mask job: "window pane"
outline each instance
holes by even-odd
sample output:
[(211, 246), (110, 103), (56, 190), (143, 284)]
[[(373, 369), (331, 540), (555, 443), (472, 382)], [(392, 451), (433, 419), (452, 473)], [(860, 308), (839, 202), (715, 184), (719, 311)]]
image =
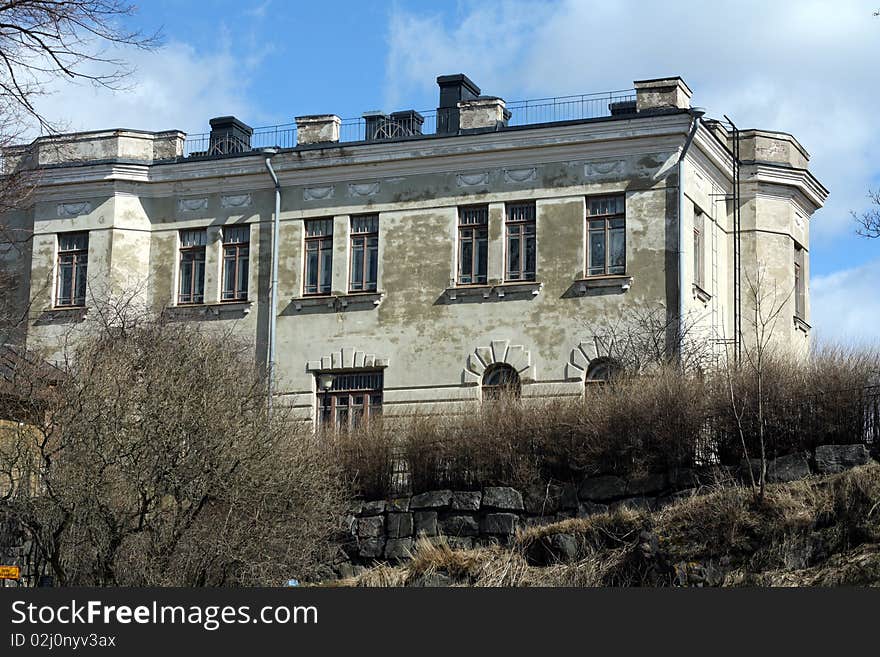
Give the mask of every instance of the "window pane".
[(247, 247), (239, 248), (238, 276), (237, 287), (237, 297), (243, 299), (247, 298), (248, 288), (249, 260), (249, 250)]
[(535, 279), (536, 263), (536, 240), (533, 232), (532, 234), (526, 237), (525, 246), (525, 265), (523, 278), (531, 280)]
[(193, 301), (199, 303), (203, 301), (204, 291), (204, 283), (205, 269), (204, 254), (200, 254), (203, 256), (194, 263), (195, 284), (194, 285)]
[(250, 231), (249, 226), (228, 226), (223, 228), (223, 242), (226, 244), (237, 244), (248, 243)]
[(512, 279), (516, 279), (520, 278), (520, 238), (513, 236), (511, 236), (508, 242), (508, 277)]
[(320, 292), (329, 292), (331, 288), (332, 270), (332, 251), (329, 244), (325, 242), (322, 246), (321, 251), (321, 271)]
[(470, 283), (472, 279), (473, 267), (473, 245), (470, 239), (466, 238), (462, 234), (462, 240), (460, 243), (460, 281), (463, 283)]
[(605, 272), (605, 231), (590, 231), (589, 274), (601, 274)]
[(63, 256), (60, 260), (59, 265), (57, 303), (59, 305), (70, 305), (72, 302), (73, 288), (73, 258), (70, 256)]
[(317, 293), (318, 277), (318, 253), (316, 248), (307, 250), (306, 269), (306, 293)]
[(480, 230), (479, 233), (477, 246), (476, 281), (474, 282), (485, 283), (487, 279), (488, 245), (487, 234), (487, 230)]
[(609, 246), (610, 250), (609, 259), (609, 273), (624, 273), (625, 269), (625, 233), (623, 229), (615, 229), (610, 231), (609, 238)]
[(357, 240), (358, 244), (353, 246), (351, 265), (351, 279), (350, 286), (352, 290), (363, 290), (364, 255), (363, 244), (363, 238)]
[(378, 239), (374, 238), (369, 240), (367, 259), (367, 279), (365, 282), (366, 289), (377, 290), (378, 249)]
[(84, 253), (77, 257), (75, 272), (75, 286), (73, 303), (76, 305), (83, 305), (85, 301), (87, 278), (87, 257)]

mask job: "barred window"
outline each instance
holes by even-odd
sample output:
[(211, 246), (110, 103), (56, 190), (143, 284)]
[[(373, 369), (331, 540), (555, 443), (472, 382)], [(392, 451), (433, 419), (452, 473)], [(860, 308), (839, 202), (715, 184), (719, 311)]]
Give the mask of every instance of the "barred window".
[(519, 373), (512, 366), (505, 364), (496, 364), (489, 367), (484, 374), (482, 388), (484, 400), (495, 400), (507, 397), (516, 399), (520, 398), (521, 388)]
[(199, 304), (204, 302), (205, 262), (207, 236), (205, 229), (183, 230), (179, 232), (180, 247), (178, 304)]
[[(319, 387), (320, 423), (323, 428), (345, 431), (358, 427), (381, 415), (382, 407), (383, 372), (379, 370), (332, 375), (332, 385), (324, 391)], [(329, 375), (319, 375), (319, 385), (322, 377)]]
[(350, 277), (349, 288), (351, 292), (377, 291), (379, 223), (379, 215), (367, 215), (351, 218), (351, 226), (350, 249), (351, 253), (350, 266)]
[(488, 205), (459, 208), (458, 253), (458, 285), (484, 284), (487, 282), (488, 243)]
[(332, 279), (333, 225), (333, 219), (323, 219), (305, 221), (305, 283), (304, 294), (309, 295), (327, 294), (331, 293)]
[(247, 300), (248, 294), (249, 268), (249, 249), (250, 225), (223, 227), (222, 233), (223, 243), (223, 283), (221, 297), (221, 301), (242, 301)]
[(66, 233), (58, 235), (58, 251), (56, 293), (56, 307), (75, 307), (85, 305), (85, 298), (87, 278), (88, 250), (88, 233), (84, 232), (77, 233)]
[(625, 210), (625, 199), (623, 195), (588, 197), (587, 205), (588, 244), (587, 249), (587, 276), (615, 274), (624, 274), (626, 269)]
[(506, 266), (506, 281), (535, 281), (536, 259), (536, 208), (534, 202), (513, 204), (507, 205), (506, 222), (507, 241)]

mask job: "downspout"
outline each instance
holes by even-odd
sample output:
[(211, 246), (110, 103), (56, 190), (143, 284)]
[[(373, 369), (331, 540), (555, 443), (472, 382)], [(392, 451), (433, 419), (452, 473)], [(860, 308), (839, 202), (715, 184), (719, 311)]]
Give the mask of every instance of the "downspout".
[(265, 165), (273, 181), (275, 189), (275, 204), (273, 220), (273, 227), (270, 301), (268, 335), (268, 363), (267, 367), (268, 385), (268, 395), (267, 404), (269, 416), (271, 417), (273, 405), (275, 366), (276, 338), (276, 330), (278, 295), (278, 272), (279, 250), (280, 220), (281, 190), (280, 184), (271, 162), (272, 157), (277, 153), (277, 149), (265, 149)]
[(678, 312), (677, 357), (681, 360), (681, 352), (685, 329), (685, 313), (686, 297), (685, 286), (686, 276), (684, 255), (686, 240), (686, 231), (684, 219), (685, 192), (684, 185), (684, 160), (692, 143), (701, 118), (706, 113), (702, 110), (691, 108), (690, 113), (692, 117), (690, 129), (678, 161), (678, 270), (678, 288), (679, 292), (678, 299), (679, 305)]

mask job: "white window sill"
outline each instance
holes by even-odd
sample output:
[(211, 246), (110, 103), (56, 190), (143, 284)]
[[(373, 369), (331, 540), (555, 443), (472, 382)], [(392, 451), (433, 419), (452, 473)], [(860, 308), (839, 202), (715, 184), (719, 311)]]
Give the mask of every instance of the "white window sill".
[(633, 283), (633, 276), (624, 274), (625, 275), (616, 275), (594, 276), (576, 280), (574, 286), (575, 291), (583, 295), (592, 290), (618, 290), (621, 292), (627, 292)]
[(517, 295), (528, 294), (532, 296), (537, 296), (543, 287), (543, 283), (535, 281), (512, 281), (503, 283), (471, 285), (452, 286), (445, 289), (444, 295), (451, 301), (455, 301), (461, 298), (469, 298), (480, 297), (487, 299), (494, 297), (502, 299), (509, 295)]
[(379, 306), (385, 295), (385, 292), (355, 292), (351, 293), (295, 297), (290, 300), (295, 310), (299, 311), (305, 308), (314, 308), (324, 306), (337, 311), (344, 310), (350, 307)]
[(170, 318), (188, 318), (203, 317), (211, 315), (218, 316), (229, 314), (235, 314), (246, 315), (250, 313), (254, 301), (231, 301), (214, 303), (196, 304), (186, 304), (167, 307), (166, 312)]
[(801, 317), (794, 316), (793, 319), (794, 327), (798, 330), (807, 334), (811, 331), (811, 326), (805, 321)]
[(706, 305), (711, 299), (712, 295), (705, 291), (703, 288), (696, 284), (692, 285), (693, 298), (700, 301)]

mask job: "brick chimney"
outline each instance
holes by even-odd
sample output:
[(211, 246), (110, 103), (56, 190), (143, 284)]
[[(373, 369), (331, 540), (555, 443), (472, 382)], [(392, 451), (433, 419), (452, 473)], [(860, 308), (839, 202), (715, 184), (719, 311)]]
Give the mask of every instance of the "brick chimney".
[(636, 107), (638, 112), (670, 108), (689, 109), (692, 91), (680, 77), (663, 78), (635, 81), (634, 85), (636, 92)]
[(480, 93), (480, 88), (463, 74), (450, 75), (438, 76), (437, 81), (440, 90), (439, 97), (439, 103), (437, 111), (437, 134), (456, 134), (460, 126), (459, 119), (460, 115), (459, 102), (478, 99)]

